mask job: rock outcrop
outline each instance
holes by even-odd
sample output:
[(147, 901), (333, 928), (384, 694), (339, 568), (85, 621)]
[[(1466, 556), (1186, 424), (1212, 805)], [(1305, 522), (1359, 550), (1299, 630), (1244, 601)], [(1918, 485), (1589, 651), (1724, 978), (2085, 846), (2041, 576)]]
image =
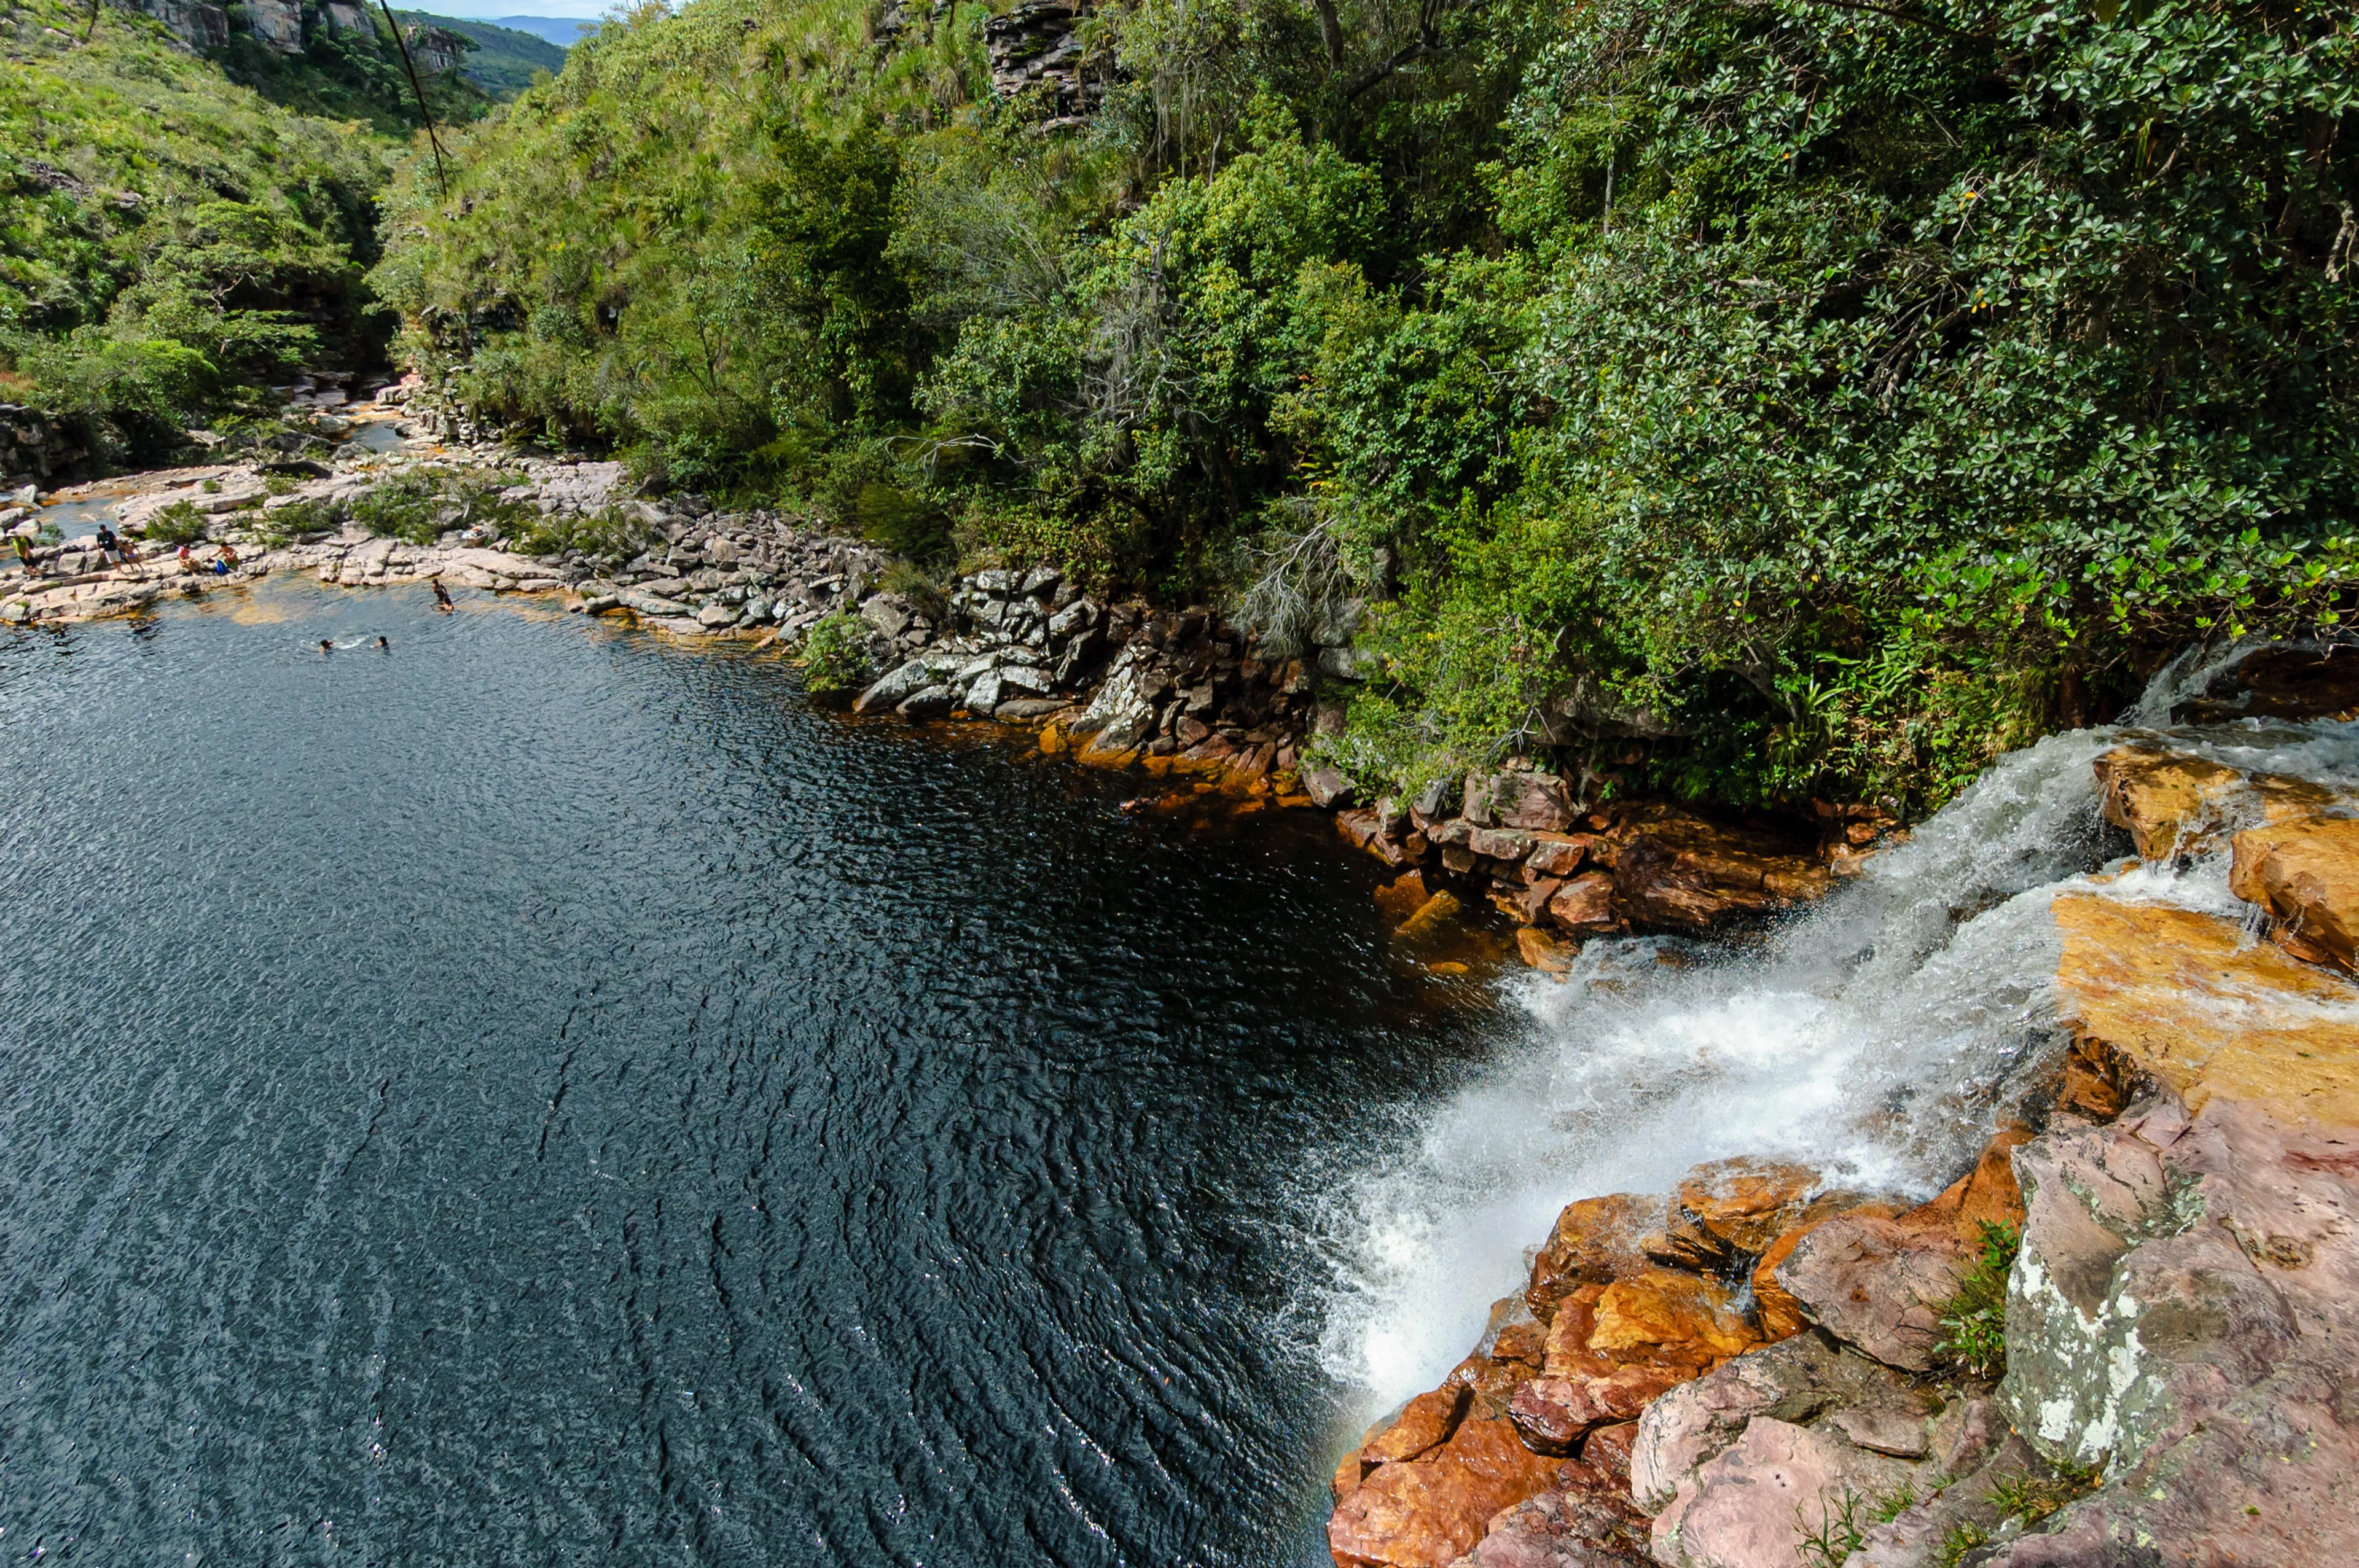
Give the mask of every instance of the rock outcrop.
[(1036, 92), (1045, 96), (1049, 127), (1079, 124), (1102, 103), (1113, 79), (1111, 57), (1093, 58), (1082, 42), (1080, 27), (1091, 9), (1084, 0), (1024, 0), (1006, 13), (990, 17), (984, 29), (994, 94), (1004, 100)]

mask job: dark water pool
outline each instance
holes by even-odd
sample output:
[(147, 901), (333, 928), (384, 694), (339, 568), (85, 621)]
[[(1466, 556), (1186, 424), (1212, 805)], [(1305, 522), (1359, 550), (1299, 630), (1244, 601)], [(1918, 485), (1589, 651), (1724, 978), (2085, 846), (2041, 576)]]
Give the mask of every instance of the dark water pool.
[[(1339, 1404), (1317, 1361), (1320, 1198), (1385, 1154), (1400, 1110), (1464, 1074), (1497, 1020), (1387, 962), (1367, 903), (1375, 872), (1308, 823), (1268, 822), (1222, 838), (1121, 814), (1125, 781), (810, 710), (775, 663), (684, 654), (581, 622), (473, 604), (437, 618), (418, 591), (343, 595), (282, 586), (234, 603), (0, 643), (0, 1556), (114, 1563), (1277, 1563), (1316, 1559)], [(391, 654), (315, 644), (386, 632)]]

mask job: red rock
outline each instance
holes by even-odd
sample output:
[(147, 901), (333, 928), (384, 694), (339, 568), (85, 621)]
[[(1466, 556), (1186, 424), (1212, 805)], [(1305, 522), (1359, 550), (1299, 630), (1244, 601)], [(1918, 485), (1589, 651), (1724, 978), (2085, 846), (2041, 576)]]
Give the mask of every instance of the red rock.
[(1580, 1484), (1547, 1491), (1499, 1514), (1489, 1522), (1484, 1537), (1456, 1568), (1644, 1568), (1647, 1563), (1647, 1519), (1610, 1487), (1593, 1484), (1585, 1475)]
[(1582, 1445), (1581, 1457), (1627, 1495), (1629, 1491), (1632, 1454), (1639, 1427), (1636, 1421), (1606, 1424), (1593, 1430)]
[(1623, 1366), (1603, 1377), (1530, 1379), (1516, 1386), (1508, 1413), (1526, 1444), (1538, 1453), (1562, 1455), (1574, 1451), (1592, 1429), (1608, 1423), (1634, 1422), (1652, 1399), (1690, 1379), (1688, 1372), (1661, 1365)]
[(1589, 836), (1560, 833), (1534, 833), (1529, 835), (1531, 845), (1526, 862), (1528, 869), (1543, 875), (1560, 877), (1570, 876), (1579, 869), (1593, 841)]
[(1397, 926), (1415, 914), (1431, 895), (1420, 872), (1411, 870), (1378, 889), (1375, 896), (1376, 906), (1391, 925)]
[(1810, 1230), (1775, 1271), (1776, 1281), (1798, 1302), (1810, 1320), (1879, 1360), (1911, 1371), (1930, 1370), (1941, 1305), (1954, 1295), (1965, 1271), (1965, 1250), (1946, 1227), (1908, 1225), (1896, 1219), (1846, 1214)]
[(1322, 808), (1328, 808), (1349, 796), (1353, 789), (1351, 782), (1334, 769), (1314, 768), (1300, 774), (1300, 782), (1316, 805)]
[(1560, 833), (1572, 823), (1573, 810), (1571, 790), (1563, 780), (1552, 774), (1509, 770), (1495, 773), (1469, 775), (1465, 789), (1465, 815), (1479, 826), (1531, 828)]
[(1611, 907), (1614, 881), (1609, 872), (1589, 872), (1565, 882), (1551, 898), (1547, 910), (1552, 920), (1568, 930), (1585, 934), (1610, 929), (1617, 923)]
[(1362, 1462), (1371, 1464), (1406, 1461), (1433, 1449), (1448, 1440), (1458, 1426), (1468, 1407), (1469, 1390), (1462, 1384), (1449, 1384), (1411, 1399), (1389, 1425), (1361, 1446)]
[(1660, 807), (1627, 822), (1614, 836), (1622, 841), (1613, 857), (1616, 907), (1635, 920), (1661, 926), (1700, 930), (1731, 915), (1764, 912), (1821, 894), (1832, 883), (1828, 870), (1795, 843), (1769, 832), (1727, 827)]
[(1561, 975), (1570, 972), (1572, 954), (1562, 942), (1535, 926), (1519, 930), (1516, 935), (1519, 957), (1527, 967), (1550, 975)]
[(1533, 842), (1529, 835), (1516, 830), (1476, 827), (1470, 831), (1464, 846), (1474, 853), (1492, 859), (1511, 861), (1521, 861), (1532, 849)]
[(1833, 1517), (1844, 1491), (1869, 1499), (1889, 1492), (1910, 1478), (1909, 1465), (1857, 1449), (1837, 1436), (1763, 1416), (1752, 1419), (1738, 1444), (1705, 1464), (1653, 1523), (1654, 1555), (1661, 1563), (1723, 1565), (1727, 1568), (1764, 1568), (1804, 1562), (1800, 1542)]
[(1413, 1460), (1380, 1465), (1337, 1506), (1328, 1526), (1329, 1544), (1338, 1568), (1444, 1568), (1482, 1539), (1492, 1516), (1551, 1488), (1557, 1462), (1526, 1449), (1506, 1419), (1464, 1419), (1445, 1443)]
[(1527, 885), (1512, 885), (1503, 888), (1495, 887), (1490, 895), (1491, 903), (1523, 925), (1535, 925), (1546, 914), (1549, 903), (1561, 884), (1552, 879), (1545, 879)]
[(1333, 820), (1339, 834), (1356, 846), (1366, 849), (1377, 836), (1377, 825), (1375, 814), (1372, 808), (1339, 810), (1335, 813)]

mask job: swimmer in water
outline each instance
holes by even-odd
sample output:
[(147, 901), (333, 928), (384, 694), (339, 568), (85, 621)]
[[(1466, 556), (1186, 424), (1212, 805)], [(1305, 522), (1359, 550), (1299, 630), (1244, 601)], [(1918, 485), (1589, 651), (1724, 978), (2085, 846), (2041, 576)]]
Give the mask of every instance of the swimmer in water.
[(334, 648), (333, 643), (328, 639), (321, 639), (318, 644), (321, 652), (324, 654), (332, 652)]
[(380, 634), (375, 640), (375, 648), (389, 651), (389, 640), (384, 635)]
[(454, 603), (447, 589), (439, 579), (434, 579), (431, 584), (435, 597), (438, 610), (448, 611), (454, 609)]

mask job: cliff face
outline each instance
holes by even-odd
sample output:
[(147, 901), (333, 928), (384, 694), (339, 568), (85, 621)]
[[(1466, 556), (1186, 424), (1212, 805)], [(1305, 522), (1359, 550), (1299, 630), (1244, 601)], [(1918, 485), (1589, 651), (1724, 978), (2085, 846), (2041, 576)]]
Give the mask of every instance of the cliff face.
[[(2242, 733), (2216, 745), (2136, 736), (2096, 763), (2107, 816), (2132, 835), (2141, 857), (2053, 897), (2061, 1061), (2027, 1124), (2006, 1126), (1951, 1188), (1923, 1206), (1835, 1189), (1810, 1168), (1739, 1160), (1695, 1169), (1674, 1193), (1588, 1198), (1566, 1207), (1523, 1289), (1495, 1307), (1491, 1331), (1444, 1383), (1372, 1431), (1338, 1470), (1330, 1542), (1341, 1568), (1592, 1568), (1651, 1561), (1677, 1568), (1944, 1568), (2233, 1563), (2303, 1568), (2359, 1558), (2359, 988), (2350, 979), (2359, 910), (2354, 801), (2336, 789), (2238, 765), (2263, 747)], [(2196, 863), (2228, 887), (2194, 898), (2154, 872)]]

